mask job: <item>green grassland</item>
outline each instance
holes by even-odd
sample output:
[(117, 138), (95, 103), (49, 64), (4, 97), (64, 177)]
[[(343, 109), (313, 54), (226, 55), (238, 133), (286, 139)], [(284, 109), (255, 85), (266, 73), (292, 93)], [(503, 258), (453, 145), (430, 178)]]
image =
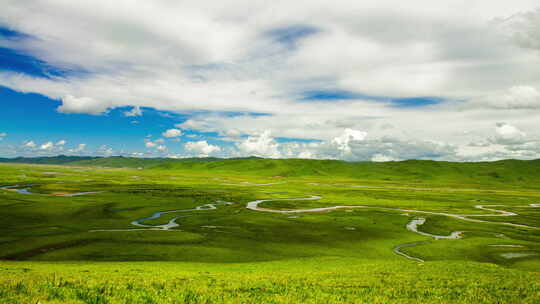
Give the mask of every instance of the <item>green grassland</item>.
[[(540, 303), (540, 228), (540, 209), (529, 204), (540, 204), (540, 161), (504, 161), (488, 163), (456, 163), (421, 161), (378, 163), (350, 163), (337, 161), (245, 159), (227, 160), (213, 159), (172, 161), (163, 159), (146, 160), (115, 157), (64, 161), (62, 165), (0, 164), (0, 187), (20, 185), (14, 188), (0, 190), (0, 303), (419, 303)], [(262, 202), (259, 208), (295, 210), (336, 206), (367, 206), (363, 208), (307, 213), (275, 213), (246, 209), (247, 202), (263, 199), (280, 199)], [(498, 205), (494, 209), (514, 212), (518, 215), (477, 217), (486, 222), (474, 222), (440, 214), (494, 215), (490, 211), (479, 209), (476, 205)], [(445, 235), (461, 230), (462, 239), (437, 239), (407, 230), (405, 226), (418, 216), (427, 219), (418, 229), (429, 234)], [(176, 218), (178, 226), (165, 231), (135, 226), (131, 221), (150, 217), (155, 212), (178, 210), (141, 222), (146, 225), (163, 225)], [(402, 253), (424, 261), (409, 259), (394, 252), (395, 246), (413, 243), (400, 249)], [(217, 204), (215, 209), (190, 210), (197, 207), (217, 202), (231, 202)], [(71, 197), (61, 195), (88, 191), (104, 191)], [(316, 194), (320, 199), (294, 200)], [(433, 214), (402, 211), (406, 209), (437, 213)], [(14, 189), (25, 189), (31, 194), (17, 193)], [(503, 223), (521, 224), (529, 227), (512, 226)]]

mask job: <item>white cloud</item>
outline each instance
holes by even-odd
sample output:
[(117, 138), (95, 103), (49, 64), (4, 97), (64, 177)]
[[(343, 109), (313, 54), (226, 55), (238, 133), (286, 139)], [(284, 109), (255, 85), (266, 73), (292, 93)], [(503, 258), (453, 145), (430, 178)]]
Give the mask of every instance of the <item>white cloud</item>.
[(164, 139), (160, 138), (153, 141), (148, 138), (143, 139), (145, 143), (145, 147), (154, 149), (158, 151), (163, 151), (167, 150), (167, 147), (165, 145), (161, 145), (166, 141)]
[(30, 148), (34, 148), (36, 147), (36, 143), (35, 145), (34, 141), (28, 141), (24, 143), (24, 147)]
[[(520, 25), (511, 29), (492, 21), (498, 17), (507, 17), (519, 12), (532, 11), (537, 3), (531, 0), (514, 1), (496, 7), (488, 0), (471, 3), (454, 3), (451, 11), (429, 1), (419, 1), (397, 10), (394, 1), (348, 1), (335, 5), (322, 1), (307, 1), (259, 3), (243, 1), (218, 5), (211, 1), (200, 1), (195, 4), (157, 2), (141, 5), (111, 4), (104, 0), (93, 1), (92, 7), (65, 2), (45, 1), (29, 5), (16, 0), (3, 10), (0, 19), (14, 29), (27, 32), (41, 39), (23, 40), (8, 46), (28, 51), (55, 66), (81, 68), (93, 72), (87, 75), (47, 81), (31, 79), (5, 74), (4, 84), (28, 91), (38, 91), (63, 101), (61, 112), (103, 113), (108, 107), (126, 106), (127, 100), (136, 107), (149, 106), (171, 110), (244, 110), (262, 112), (285, 110), (300, 90), (320, 88), (312, 83), (324, 77), (336, 81), (328, 81), (322, 86), (356, 90), (369, 94), (388, 96), (427, 96), (443, 94), (461, 97), (470, 93), (485, 95), (515, 82), (538, 84), (538, 75), (533, 66), (539, 59), (526, 48), (516, 48), (512, 43), (523, 45), (503, 35), (510, 31), (510, 36), (535, 37), (539, 19), (525, 14)], [(292, 48), (278, 38), (267, 34), (280, 29), (286, 38), (295, 39), (286, 29), (299, 24), (314, 27), (313, 33), (297, 40)], [(40, 27), (36, 27), (32, 20), (42, 20)], [(249, 18), (238, 18), (249, 12)], [(184, 16), (180, 21), (176, 16), (180, 13)], [(84, 24), (100, 24), (90, 28)], [(87, 37), (87, 41), (81, 42), (79, 37)], [(380, 32), (372, 28), (386, 28)], [(508, 73), (517, 77), (507, 77)]]
[(526, 133), (525, 133), (516, 127), (512, 125), (505, 123), (496, 123), (495, 136), (491, 140), (493, 143), (506, 145), (517, 144), (523, 144), (526, 139)]
[(509, 18), (503, 21), (504, 26), (507, 30), (510, 37), (512, 39), (521, 47), (536, 50), (540, 50), (540, 8), (533, 11), (523, 12), (513, 15)]
[(60, 140), (55, 144), (58, 146), (63, 146), (68, 142), (65, 140)]
[(178, 129), (169, 129), (162, 133), (162, 136), (169, 138), (178, 137), (182, 135), (182, 131)]
[(336, 141), (335, 139), (318, 142), (301, 143), (297, 142), (280, 143), (277, 148), (280, 152), (281, 157), (292, 157), (326, 159), (342, 159), (352, 161), (383, 161), (413, 159), (464, 160), (457, 155), (457, 146), (434, 141), (426, 141), (411, 139), (402, 139), (387, 137), (367, 139), (365, 132), (355, 132), (356, 130), (343, 130), (343, 134), (337, 137), (343, 140)]
[(354, 141), (363, 141), (366, 137), (368, 132), (364, 132), (359, 130), (354, 130), (348, 128), (344, 130), (343, 134), (333, 139), (333, 141), (337, 146), (338, 149), (344, 151), (345, 153), (349, 153), (351, 152), (350, 143)]
[(371, 161), (378, 162), (383, 162), (394, 161), (395, 159), (389, 156), (382, 154), (376, 154), (371, 157)]
[[(117, 107), (134, 107), (124, 115), (135, 116), (142, 114), (141, 107), (192, 114), (188, 120), (176, 127), (206, 132), (217, 132), (223, 140), (235, 142), (240, 154), (252, 153), (276, 157), (301, 153), (306, 156), (357, 159), (388, 157), (400, 159), (428, 155), (455, 157), (438, 150), (448, 146), (453, 151), (472, 142), (504, 141), (500, 135), (493, 135), (493, 123), (504, 121), (528, 131), (522, 141), (539, 137), (540, 99), (540, 49), (539, 45), (540, 13), (537, 0), (495, 1), (486, 0), (453, 2), (450, 8), (437, 2), (424, 0), (397, 6), (395, 1), (342, 1), (339, 5), (326, 1), (237, 1), (220, 3), (204, 0), (194, 2), (154, 1), (132, 5), (101, 0), (86, 3), (46, 0), (33, 2), (9, 0), (0, 12), (0, 23), (36, 38), (0, 42), (2, 46), (34, 56), (49, 65), (68, 70), (85, 71), (61, 77), (40, 78), (9, 71), (0, 71), (0, 85), (24, 92), (34, 92), (62, 102), (59, 112), (101, 114)], [(389, 99), (419, 96), (441, 97), (445, 102), (427, 107), (400, 107)], [(272, 130), (272, 136), (322, 140), (321, 144), (310, 146), (301, 144), (290, 151), (268, 136), (262, 136), (266, 130)], [(349, 97), (315, 101), (305, 97), (318, 90), (325, 92), (353, 92)], [(369, 133), (369, 139), (359, 133), (338, 136), (345, 128)], [(295, 38), (294, 26), (307, 28), (305, 36)], [(377, 157), (370, 149), (385, 150)], [(464, 136), (462, 131), (473, 131)]]
[(49, 141), (50, 142), (47, 142), (41, 145), (40, 148), (42, 150), (50, 150), (54, 148), (54, 146), (53, 142)]
[(189, 152), (197, 153), (200, 156), (207, 156), (216, 152), (220, 151), (221, 149), (219, 146), (210, 144), (207, 141), (203, 140), (201, 141), (192, 141), (188, 142), (184, 145), (184, 149)]
[(0, 133), (0, 140), (1, 140), (9, 134), (6, 133)]
[(143, 111), (137, 106), (135, 106), (129, 111), (124, 112), (123, 114), (127, 117), (142, 116)]
[(84, 151), (86, 147), (86, 144), (80, 144), (75, 148), (69, 149), (68, 152), (71, 153), (79, 153)]
[(116, 154), (116, 151), (110, 147), (106, 145), (101, 145), (94, 153), (95, 155), (108, 157), (113, 155)]
[(540, 91), (533, 87), (529, 86), (513, 86), (505, 92), (485, 98), (480, 100), (479, 105), (484, 105), (495, 108), (500, 109), (540, 109)]
[(303, 151), (298, 154), (298, 158), (306, 159), (310, 159), (315, 158), (312, 152), (308, 151)]
[(58, 111), (62, 113), (84, 113), (97, 115), (102, 113), (106, 111), (112, 104), (105, 102), (101, 102), (90, 97), (76, 97), (69, 95), (61, 98), (62, 102), (62, 106), (58, 107)]
[(248, 156), (254, 156), (274, 158), (279, 158), (281, 154), (278, 149), (278, 143), (271, 136), (271, 130), (267, 130), (262, 133), (250, 136), (245, 139), (240, 141), (236, 143), (236, 145), (241, 154)]

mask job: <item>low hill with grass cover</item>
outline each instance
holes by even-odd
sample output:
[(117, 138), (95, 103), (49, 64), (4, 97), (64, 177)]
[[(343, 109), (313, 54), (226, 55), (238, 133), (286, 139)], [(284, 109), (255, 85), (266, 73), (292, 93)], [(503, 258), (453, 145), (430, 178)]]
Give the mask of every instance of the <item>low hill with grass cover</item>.
[(19, 163), (40, 164), (65, 164), (78, 161), (84, 161), (95, 160), (100, 157), (80, 156), (75, 156), (57, 155), (59, 156), (41, 157), (27, 157), (5, 158), (0, 158), (0, 163)]
[(350, 162), (335, 160), (287, 159), (265, 159), (256, 157), (223, 159), (210, 157), (206, 158), (185, 158), (181, 159), (159, 158), (107, 157), (87, 157), (65, 156), (61, 155), (56, 157), (1, 159), (1, 162), (29, 163), (118, 168), (138, 168), (185, 172), (245, 175), (265, 177), (313, 177), (346, 178), (365, 180), (418, 182), (464, 183), (474, 184), (476, 183), (489, 184), (510, 183), (532, 187), (540, 183), (540, 160), (505, 160), (490, 162), (449, 162), (425, 160), (413, 160), (386, 162)]
[(502, 183), (509, 182), (521, 184), (526, 183), (540, 183), (540, 160), (523, 161), (519, 160), (507, 160), (492, 162), (462, 163), (454, 162), (443, 162), (423, 160), (413, 160), (394, 162), (350, 162), (331, 160), (283, 159), (248, 159), (246, 160), (223, 160), (208, 162), (168, 162), (151, 167), (154, 169), (203, 172), (208, 173), (236, 174), (262, 176), (299, 177), (331, 177), (352, 178), (366, 180), (375, 180), (419, 182), (448, 182), (471, 183)]
[(89, 160), (82, 160), (70, 163), (69, 165), (92, 166), (102, 167), (119, 168), (149, 168), (167, 164), (173, 162), (203, 162), (216, 161), (220, 159), (216, 158), (189, 158), (181, 159), (159, 158), (144, 158), (122, 157), (107, 157), (105, 158), (100, 158)]

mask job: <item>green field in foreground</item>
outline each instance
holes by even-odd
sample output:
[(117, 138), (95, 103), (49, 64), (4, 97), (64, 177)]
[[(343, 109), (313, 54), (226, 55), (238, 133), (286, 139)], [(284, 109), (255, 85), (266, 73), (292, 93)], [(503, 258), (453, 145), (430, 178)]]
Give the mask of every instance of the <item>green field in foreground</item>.
[[(0, 207), (2, 219), (0, 230), (0, 302), (9, 303), (414, 303), (540, 303), (540, 228), (540, 193), (538, 161), (468, 164), (413, 162), (386, 164), (345, 164), (325, 161), (275, 160), (246, 160), (160, 163), (148, 169), (14, 164), (0, 164), (0, 188)], [(247, 209), (246, 203), (266, 199), (258, 207), (273, 210), (298, 210), (339, 206), (364, 206), (359, 208), (317, 212), (280, 213)], [(419, 218), (425, 219), (415, 232), (405, 227)], [(448, 236), (458, 231), (459, 239), (436, 239), (432, 236)], [(175, 211), (149, 219), (155, 212)], [(298, 200), (315, 194), (320, 199)], [(341, 170), (339, 166), (346, 166), (341, 175), (329, 173)], [(66, 194), (103, 191), (72, 196)], [(162, 225), (173, 222), (169, 229)], [(132, 225), (136, 219), (141, 226)], [(464, 219), (454, 215), (468, 215)]]

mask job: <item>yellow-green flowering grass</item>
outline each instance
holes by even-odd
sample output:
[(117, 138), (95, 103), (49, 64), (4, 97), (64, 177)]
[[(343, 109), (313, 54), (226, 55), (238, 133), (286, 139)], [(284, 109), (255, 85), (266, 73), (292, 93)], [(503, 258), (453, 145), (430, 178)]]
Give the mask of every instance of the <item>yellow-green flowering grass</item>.
[(134, 262), (100, 263), (74, 262), (70, 263), (1, 262), (0, 297), (2, 303), (490, 303), (537, 303), (540, 298), (540, 274), (504, 268), (496, 265), (471, 262), (437, 262), (417, 263), (408, 261), (383, 263), (329, 257), (321, 258), (242, 264), (202, 264), (178, 262)]

